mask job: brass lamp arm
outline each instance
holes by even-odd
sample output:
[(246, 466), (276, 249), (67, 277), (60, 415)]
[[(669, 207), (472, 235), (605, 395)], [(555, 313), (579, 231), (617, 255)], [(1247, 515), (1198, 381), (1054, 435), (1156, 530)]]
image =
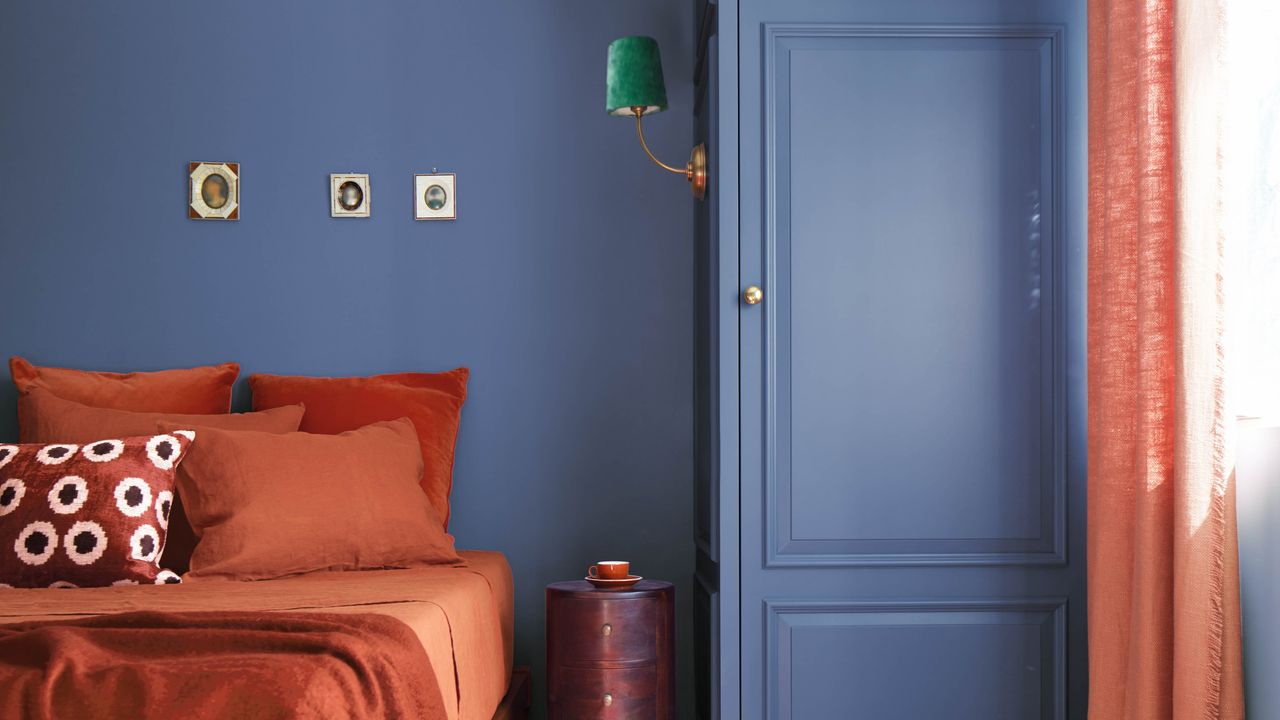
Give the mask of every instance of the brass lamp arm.
[(644, 110), (642, 107), (637, 107), (632, 109), (635, 114), (637, 133), (643, 149), (650, 159), (656, 164), (666, 170), (681, 175), (687, 175), (690, 171), (686, 168), (677, 168), (663, 162), (656, 157), (647, 144), (644, 134), (642, 124), (642, 118)]
[(632, 108), (631, 111), (636, 114), (636, 135), (640, 135), (640, 147), (644, 147), (644, 154), (649, 156), (649, 159), (658, 164), (658, 167), (672, 173), (681, 174), (686, 174), (689, 170), (678, 168), (674, 168), (660, 160), (653, 154), (653, 150), (649, 150), (649, 143), (644, 141), (644, 126), (640, 122), (640, 118), (644, 118), (644, 108)]
[(635, 115), (637, 133), (642, 147), (650, 159), (660, 167), (667, 171), (685, 176), (689, 183), (694, 197), (700, 200), (704, 198), (707, 187), (707, 158), (705, 145), (700, 143), (694, 147), (688, 163), (685, 168), (678, 168), (664, 163), (658, 159), (650, 149), (644, 135), (642, 123), (642, 117), (645, 111), (645, 106), (634, 106), (630, 108)]

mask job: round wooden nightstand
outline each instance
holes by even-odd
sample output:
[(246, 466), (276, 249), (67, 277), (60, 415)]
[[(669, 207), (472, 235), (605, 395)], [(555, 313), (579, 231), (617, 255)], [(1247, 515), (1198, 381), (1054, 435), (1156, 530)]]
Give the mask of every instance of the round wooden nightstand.
[(549, 717), (553, 720), (652, 718), (658, 720), (675, 720), (675, 589), (671, 583), (645, 580), (628, 590), (598, 590), (585, 581), (554, 583), (546, 587), (547, 672)]

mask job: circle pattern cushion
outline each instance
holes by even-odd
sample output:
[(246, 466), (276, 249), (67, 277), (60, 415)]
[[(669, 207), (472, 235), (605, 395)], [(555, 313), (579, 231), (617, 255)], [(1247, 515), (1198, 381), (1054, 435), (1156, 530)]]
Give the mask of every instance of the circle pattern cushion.
[(180, 576), (159, 567), (174, 497), (176, 470), (196, 436), (187, 430), (144, 436), (104, 439), (86, 443), (0, 444), (0, 588), (75, 588), (152, 583), (169, 584), (180, 582)]

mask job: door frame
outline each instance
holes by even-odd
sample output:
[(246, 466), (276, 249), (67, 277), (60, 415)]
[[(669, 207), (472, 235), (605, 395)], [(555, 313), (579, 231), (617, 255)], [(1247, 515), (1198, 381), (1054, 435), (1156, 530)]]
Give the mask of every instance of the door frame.
[(719, 261), (713, 269), (716, 288), (718, 327), (718, 404), (714, 411), (720, 417), (717, 454), (720, 472), (716, 473), (715, 556), (718, 568), (718, 647), (711, 650), (718, 656), (718, 676), (713, 679), (713, 693), (719, 698), (719, 718), (741, 718), (741, 649), (740, 446), (740, 333), (739, 102), (739, 23), (738, 0), (717, 0), (718, 70), (717, 84), (718, 124), (715, 132), (717, 149), (711, 177), (719, 185), (715, 194), (718, 225), (717, 246)]

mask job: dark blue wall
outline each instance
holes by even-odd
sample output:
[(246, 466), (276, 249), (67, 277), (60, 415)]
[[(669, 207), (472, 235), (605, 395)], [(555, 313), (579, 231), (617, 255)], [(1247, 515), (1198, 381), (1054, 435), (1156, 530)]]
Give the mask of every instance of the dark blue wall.
[[(646, 164), (630, 123), (603, 113), (605, 48), (615, 36), (639, 33), (659, 38), (673, 110), (649, 123), (651, 143), (673, 163), (691, 144), (692, 9), (687, 2), (272, 2), (229, 0), (216, 3), (14, 3), (0, 25), (0, 249), (5, 278), (0, 284), (0, 355), (21, 354), (39, 363), (113, 370), (153, 369), (236, 360), (249, 372), (352, 374), (468, 366), (474, 371), (458, 449), (453, 527), (462, 547), (501, 549), (509, 557), (517, 578), (517, 662), (542, 666), (543, 584), (580, 575), (590, 560), (629, 556), (643, 575), (679, 581), (685, 621), (691, 563), (692, 204), (684, 181)], [(242, 163), (242, 221), (204, 222), (186, 220), (186, 164), (199, 159)], [(458, 173), (459, 221), (414, 222), (410, 176), (434, 168)], [(372, 219), (329, 218), (328, 173), (370, 172)], [(14, 437), (13, 390), (6, 381), (0, 395), (0, 438)], [(682, 689), (688, 698), (687, 632), (682, 632)]]

